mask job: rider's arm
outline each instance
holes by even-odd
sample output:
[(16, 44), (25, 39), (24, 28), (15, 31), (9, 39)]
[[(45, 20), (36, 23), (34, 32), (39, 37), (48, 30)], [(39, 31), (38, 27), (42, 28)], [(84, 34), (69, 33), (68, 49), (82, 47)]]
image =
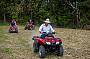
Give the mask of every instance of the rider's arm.
[(50, 24), (51, 31), (54, 32), (55, 32), (55, 31)]
[(14, 21), (14, 22), (16, 26), (16, 21)]
[(42, 28), (43, 30), (43, 24), (42, 24), (39, 29), (39, 32), (42, 33), (43, 33)]

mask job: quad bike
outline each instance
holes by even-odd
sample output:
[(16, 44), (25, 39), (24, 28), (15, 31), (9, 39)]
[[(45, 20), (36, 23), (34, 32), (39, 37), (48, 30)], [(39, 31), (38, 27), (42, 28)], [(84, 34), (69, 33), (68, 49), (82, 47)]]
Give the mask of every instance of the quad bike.
[(46, 53), (49, 52), (53, 53), (54, 51), (56, 55), (57, 54), (59, 56), (63, 56), (64, 48), (63, 50), (62, 40), (60, 38), (56, 38), (52, 35), (56, 33), (50, 33), (46, 34), (45, 32), (45, 38), (42, 38), (38, 36), (33, 36), (33, 38), (32, 38), (34, 42), (33, 45), (33, 51), (35, 52), (39, 52), (39, 54), (40, 58), (44, 58)]
[(9, 33), (18, 33), (18, 30), (17, 26), (10, 26), (9, 31)]
[(36, 27), (32, 24), (28, 24), (25, 26), (25, 30), (28, 30), (26, 29), (30, 30), (34, 30), (35, 28)]

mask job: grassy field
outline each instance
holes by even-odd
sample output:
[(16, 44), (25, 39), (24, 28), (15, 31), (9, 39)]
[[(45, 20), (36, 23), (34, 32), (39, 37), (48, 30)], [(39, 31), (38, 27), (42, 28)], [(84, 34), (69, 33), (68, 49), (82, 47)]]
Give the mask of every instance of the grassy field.
[[(33, 35), (37, 35), (39, 34), (38, 32), (38, 28), (36, 28), (36, 29), (32, 31), (28, 30), (26, 31), (23, 26), (19, 26), (18, 29), (19, 27), (19, 33), (8, 33), (8, 28), (10, 27), (6, 26), (0, 26), (0, 59), (40, 59), (38, 55), (38, 52), (37, 54), (33, 53), (32, 48), (32, 43), (33, 43), (32, 39), (31, 39)], [(55, 29), (57, 33), (56, 32), (55, 36), (60, 37), (63, 41), (64, 48), (65, 52), (64, 50), (64, 55), (63, 57), (59, 57), (53, 54), (47, 55), (45, 59), (90, 59), (90, 31), (88, 30), (83, 30), (71, 29), (55, 28)]]

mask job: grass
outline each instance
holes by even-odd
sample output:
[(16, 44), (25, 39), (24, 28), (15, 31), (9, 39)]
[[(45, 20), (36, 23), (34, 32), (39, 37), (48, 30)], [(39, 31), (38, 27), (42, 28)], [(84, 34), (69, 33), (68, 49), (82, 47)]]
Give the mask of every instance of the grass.
[(10, 25), (8, 24), (10, 23), (4, 22), (0, 22), (0, 26)]
[(1, 51), (3, 52), (1, 53), (11, 54), (12, 52), (12, 48), (1, 48), (0, 52)]
[[(32, 31), (28, 30), (24, 30), (24, 27), (23, 26), (19, 26), (19, 31), (18, 35), (17, 33), (8, 33), (8, 28), (10, 27), (5, 25), (1, 26), (0, 27), (0, 59), (40, 59), (38, 55), (38, 52), (37, 54), (33, 53), (32, 48), (32, 43), (33, 45), (32, 39), (31, 39), (33, 35), (38, 35), (38, 31), (37, 29), (39, 28), (36, 28), (36, 29)], [(47, 55), (45, 59), (88, 59), (90, 58), (89, 54), (90, 48), (89, 49), (90, 43), (90, 39), (89, 41), (90, 37), (90, 31), (85, 30), (69, 29), (59, 28), (57, 28), (55, 29), (57, 33), (56, 32), (56, 36), (61, 38), (63, 40), (64, 46), (65, 52), (64, 50), (64, 55), (63, 57), (59, 57), (52, 54), (48, 55), (50, 54)]]

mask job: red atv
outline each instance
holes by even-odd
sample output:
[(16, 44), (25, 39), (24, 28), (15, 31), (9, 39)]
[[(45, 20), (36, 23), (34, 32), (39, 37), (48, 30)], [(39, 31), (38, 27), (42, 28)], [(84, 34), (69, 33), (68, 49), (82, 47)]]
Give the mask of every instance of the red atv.
[(31, 24), (27, 22), (26, 27), (25, 25), (25, 30), (28, 30), (26, 29), (30, 30), (34, 30), (35, 28), (35, 27), (31, 22)]
[(17, 26), (10, 26), (9, 31), (9, 33), (18, 33), (18, 30)]
[(37, 36), (33, 36), (32, 40), (33, 39), (34, 40), (33, 47), (33, 51), (35, 52), (39, 52), (39, 56), (42, 58), (44, 58), (47, 51), (48, 52), (55, 52), (57, 55), (62, 56), (63, 56), (64, 48), (63, 50), (62, 41), (60, 38), (56, 38), (52, 35), (56, 33), (47, 33), (49, 34), (44, 33), (45, 37), (43, 38)]

